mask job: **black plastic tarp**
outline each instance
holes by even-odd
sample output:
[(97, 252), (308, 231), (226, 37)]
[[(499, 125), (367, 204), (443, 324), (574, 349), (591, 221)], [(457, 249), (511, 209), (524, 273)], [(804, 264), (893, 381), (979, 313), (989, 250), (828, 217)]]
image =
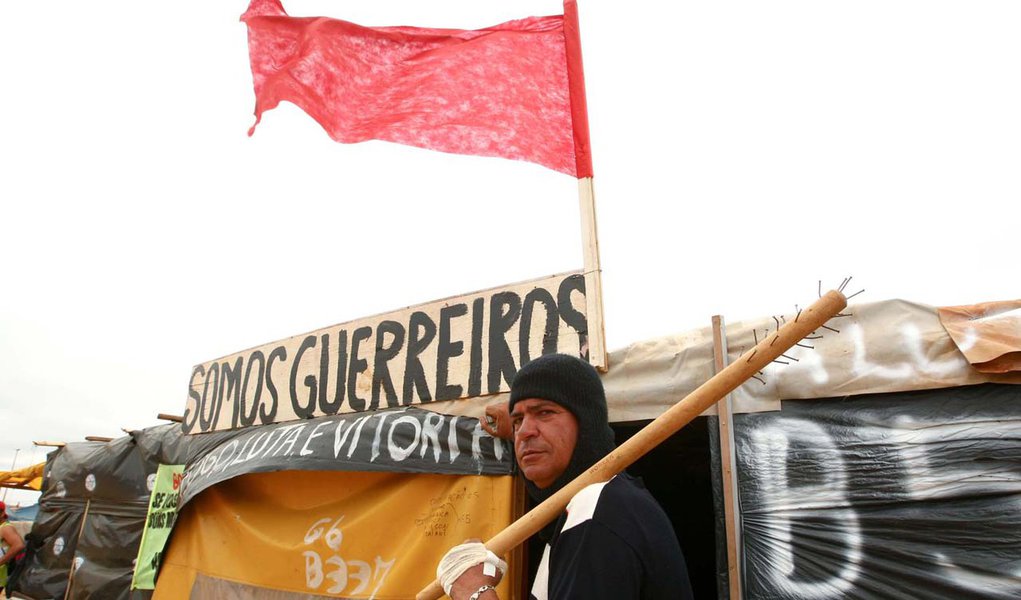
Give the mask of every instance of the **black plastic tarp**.
[(28, 564), (13, 589), (36, 599), (64, 598), (73, 564), (75, 575), (70, 598), (129, 598), (128, 590), (146, 513), (149, 493), (146, 483), (149, 466), (142, 459), (132, 438), (124, 437), (108, 443), (89, 442), (69, 444), (50, 454), (45, 471), (39, 513), (29, 536)]
[(1021, 597), (1021, 386), (987, 385), (858, 397), (784, 402), (782, 412), (737, 415), (735, 421), (745, 569), (745, 597), (779, 599), (882, 598), (970, 598), (1011, 599)]
[(237, 431), (235, 436), (210, 449), (201, 460), (193, 461), (187, 470), (182, 488), (181, 503), (185, 503), (209, 486), (246, 473), (288, 470), (378, 471), (420, 473), (506, 475), (513, 471), (510, 445), (483, 432), (478, 419), (445, 415), (412, 407), (398, 409), (330, 416), (304, 421), (281, 423)]

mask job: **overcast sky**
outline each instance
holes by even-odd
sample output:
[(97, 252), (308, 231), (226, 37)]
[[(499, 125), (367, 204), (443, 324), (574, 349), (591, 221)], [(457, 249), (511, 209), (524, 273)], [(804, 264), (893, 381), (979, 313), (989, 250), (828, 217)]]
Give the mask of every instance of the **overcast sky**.
[[(121, 0), (6, 2), (0, 24), (0, 253), (3, 267), (0, 292), (0, 469), (43, 460), (32, 440), (75, 440), (155, 424), (157, 412), (183, 413), (191, 366), (249, 347), (391, 309), (582, 267), (575, 179), (527, 163), (443, 154), (378, 142), (334, 144), (313, 120), (288, 103), (266, 114), (254, 138), (246, 137), (254, 106), (241, 1), (156, 3)], [(733, 321), (786, 311), (814, 300), (818, 279), (831, 288), (851, 274), (865, 301), (900, 298), (937, 306), (1019, 298), (1016, 256), (1021, 203), (1021, 5), (1013, 1), (610, 2), (579, 1), (603, 267), (608, 347), (706, 326), (714, 313)], [(331, 16), (365, 24), (477, 28), (532, 14), (561, 13), (558, 0), (374, 0), (284, 0), (292, 16)]]

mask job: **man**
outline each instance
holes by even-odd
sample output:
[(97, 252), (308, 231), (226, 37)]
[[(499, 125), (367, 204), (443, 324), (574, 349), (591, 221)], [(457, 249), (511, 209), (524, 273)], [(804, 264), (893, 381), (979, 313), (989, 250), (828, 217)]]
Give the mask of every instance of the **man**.
[[(594, 599), (690, 600), (692, 594), (682, 554), (667, 515), (639, 481), (623, 472), (606, 483), (590, 485), (576, 495), (554, 525), (533, 584), (531, 598), (538, 600)], [(525, 365), (513, 379), (508, 407), (517, 463), (526, 480), (526, 486), (533, 499), (540, 503), (590, 467), (615, 447), (602, 383), (591, 364), (567, 355), (545, 355)], [(436, 571), (452, 600), (498, 600), (494, 588), (503, 574), (493, 570), (498, 560), (478, 544), (464, 544), (451, 550)]]
[(6, 588), (8, 580), (9, 565), (14, 565), (13, 561), (21, 554), (25, 547), (24, 541), (13, 525), (9, 522), (6, 510), (6, 506), (4, 502), (0, 501), (0, 592)]

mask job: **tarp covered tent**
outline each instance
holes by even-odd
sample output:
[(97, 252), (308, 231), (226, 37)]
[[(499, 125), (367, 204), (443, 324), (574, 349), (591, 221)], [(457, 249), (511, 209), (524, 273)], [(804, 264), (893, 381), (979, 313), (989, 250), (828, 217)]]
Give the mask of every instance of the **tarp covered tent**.
[[(410, 407), (268, 425), (242, 431), (189, 466), (180, 497), (184, 506), (162, 565), (154, 598), (217, 597), (264, 598), (267, 589), (279, 590), (273, 597), (300, 597), (313, 593), (350, 597), (409, 598), (433, 577), (435, 566), (449, 547), (471, 537), (494, 535), (511, 522), (519, 511), (509, 445), (484, 433), (477, 419), (451, 416)], [(517, 577), (509, 577), (500, 590), (506, 597), (518, 597)]]
[[(1018, 441), (1021, 413), (1016, 362), (1021, 346), (1020, 301), (941, 310), (902, 300), (856, 305), (780, 364), (773, 364), (734, 393), (737, 478), (743, 519), (740, 543), (746, 598), (900, 597), (922, 589), (927, 597), (1013, 597), (1020, 587), (1021, 521), (1009, 518), (1021, 502), (1021, 459)], [(510, 518), (514, 490), (505, 474), (487, 479), (492, 498), (507, 499), (481, 528), (471, 507), (471, 523), (459, 520), (457, 506), (475, 488), (455, 483), (469, 473), (451, 477), (414, 475), (488, 451), (497, 463), (510, 461), (507, 451), (497, 458), (496, 444), (474, 432), (485, 405), (505, 398), (494, 396), (426, 405), (432, 411), (464, 418), (455, 425), (412, 409), (319, 419), (246, 430), (190, 437), (210, 445), (186, 452), (189, 468), (182, 497), (186, 504), (171, 540), (157, 589), (157, 597), (304, 598), (307, 592), (369, 598), (389, 560), (401, 561), (397, 548), (431, 536), (445, 548), (469, 536), (485, 537)], [(641, 422), (655, 417), (713, 375), (712, 330), (704, 330), (642, 342), (612, 353), (605, 382), (613, 422)], [(797, 313), (726, 325), (726, 339), (730, 361)], [(319, 494), (319, 490), (348, 486), (333, 479), (346, 476), (352, 489), (382, 489), (373, 499)], [(396, 529), (361, 530), (359, 514), (391, 515)], [(427, 466), (400, 474), (376, 465), (382, 459), (398, 467), (415, 457)], [(78, 493), (88, 469), (67, 470), (81, 481), (65, 485), (65, 497)], [(408, 480), (434, 480), (421, 489), (401, 488)], [(471, 431), (456, 432), (444, 455), (441, 442), (469, 422)], [(150, 447), (149, 437), (134, 435), (135, 447)], [(53, 478), (48, 476), (43, 499), (55, 494)], [(128, 597), (124, 584), (120, 596), (109, 590), (91, 597)], [(58, 579), (61, 566), (51, 560), (49, 576)], [(175, 426), (164, 426), (161, 435), (176, 436)], [(74, 514), (62, 518), (73, 531)], [(180, 455), (156, 462), (182, 462)], [(136, 484), (129, 493), (146, 496)], [(66, 582), (70, 560), (61, 568)], [(341, 466), (350, 458), (361, 466)], [(61, 453), (50, 458), (51, 472)], [(348, 467), (357, 473), (331, 473)]]
[(109, 442), (68, 443), (47, 455), (38, 513), (26, 542), (28, 547), (27, 564), (13, 589), (23, 596), (31, 598), (99, 598), (145, 598), (147, 593), (129, 593), (133, 565), (146, 515), (153, 473), (159, 463), (173, 464), (197, 456), (224, 438), (222, 433), (200, 438), (184, 438), (175, 424), (145, 429)]
[[(740, 520), (738, 549), (745, 598), (808, 599), (835, 598), (1021, 598), (1021, 389), (1014, 384), (1021, 382), (1021, 300), (937, 309), (900, 300), (856, 305), (815, 336), (735, 392), (733, 431)], [(679, 399), (712, 374), (712, 329), (640, 343), (612, 356), (613, 367), (605, 379), (611, 400), (611, 420), (649, 419), (663, 410), (663, 398)], [(797, 313), (726, 326), (729, 361), (733, 360)], [(728, 598), (722, 535), (718, 540), (719, 597)]]
[[(923, 588), (930, 597), (1007, 597), (1016, 591), (1021, 524), (1011, 517), (1021, 496), (1021, 458), (1018, 454), (1021, 411), (1019, 373), (1010, 366), (1021, 350), (1020, 303), (1001, 303), (942, 310), (902, 300), (856, 305), (778, 363), (769, 367), (734, 393), (736, 458), (742, 520), (741, 552), (747, 598), (902, 597)], [(712, 329), (707, 329), (638, 343), (611, 354), (611, 370), (603, 376), (613, 423), (641, 422), (654, 418), (713, 374)], [(731, 361), (785, 322), (797, 317), (797, 312), (728, 325), (725, 332)], [(432, 411), (478, 417), (486, 405), (507, 399), (501, 395), (427, 405)], [(292, 598), (301, 596), (265, 593), (253, 578), (231, 590), (242, 598)], [(973, 527), (971, 511), (980, 509), (981, 523)], [(699, 549), (688, 549), (689, 561), (698, 560)], [(683, 464), (668, 468), (676, 480)], [(984, 541), (980, 544), (966, 532), (975, 531)], [(725, 583), (713, 591), (726, 598)], [(674, 523), (685, 536), (683, 518)], [(207, 585), (200, 575), (195, 586)], [(472, 534), (484, 538), (488, 529)]]
[[(509, 447), (482, 431), (476, 419), (447, 416), (411, 407), (368, 414), (349, 414), (234, 431), (185, 436), (178, 425), (155, 426), (109, 442), (69, 443), (48, 456), (39, 513), (29, 539), (28, 565), (13, 589), (28, 598), (149, 598), (153, 592), (129, 589), (157, 465), (186, 464), (191, 466), (181, 493), (183, 508), (159, 583), (163, 595), (186, 598), (195, 584), (197, 597), (222, 597), (237, 580), (271, 584), (284, 589), (351, 589), (373, 589), (385, 581), (402, 583), (400, 596), (419, 584), (427, 562), (438, 560), (448, 547), (447, 540), (483, 525), (494, 533), (513, 519), (514, 484)], [(363, 564), (356, 552), (358, 536), (387, 543)], [(394, 560), (395, 550), (423, 560)], [(291, 541), (286, 535), (267, 536), (267, 532), (280, 530), (298, 535)], [(223, 554), (224, 544), (235, 550)]]
[[(137, 542), (145, 516), (146, 487), (144, 466), (129, 438), (122, 438), (108, 444), (89, 442), (69, 444), (51, 453), (48, 460), (38, 515), (26, 540), (28, 548), (27, 565), (12, 589), (32, 598), (62, 598), (66, 590), (72, 565), (78, 564), (78, 588), (84, 595), (93, 593), (126, 598), (131, 569), (130, 547)], [(88, 511), (90, 521), (88, 529), (83, 527), (83, 519)]]

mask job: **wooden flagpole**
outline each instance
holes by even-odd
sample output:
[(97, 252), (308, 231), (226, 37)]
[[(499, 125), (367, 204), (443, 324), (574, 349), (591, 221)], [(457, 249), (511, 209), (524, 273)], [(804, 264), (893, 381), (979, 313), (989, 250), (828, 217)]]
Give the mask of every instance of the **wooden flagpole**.
[(586, 307), (588, 331), (589, 362), (602, 372), (606, 372), (608, 368), (604, 321), (601, 274), (593, 181), (591, 177), (579, 178), (579, 203), (580, 207), (586, 295)]
[[(590, 468), (488, 541), (485, 546), (500, 557), (522, 543), (556, 518), (579, 491), (590, 484), (607, 481), (665, 440), (708, 408), (738, 387), (806, 336), (819, 328), (846, 306), (846, 297), (834, 289), (824, 295), (773, 334), (765, 339), (700, 386)], [(441, 598), (444, 593), (438, 581), (434, 581), (416, 596), (416, 600), (435, 600)]]
[(603, 315), (602, 287), (592, 174), (591, 147), (589, 132), (577, 4), (576, 0), (564, 0), (564, 22), (565, 50), (575, 157), (578, 178), (585, 281), (586, 287), (586, 307), (589, 362), (600, 371), (606, 372), (608, 368)]

